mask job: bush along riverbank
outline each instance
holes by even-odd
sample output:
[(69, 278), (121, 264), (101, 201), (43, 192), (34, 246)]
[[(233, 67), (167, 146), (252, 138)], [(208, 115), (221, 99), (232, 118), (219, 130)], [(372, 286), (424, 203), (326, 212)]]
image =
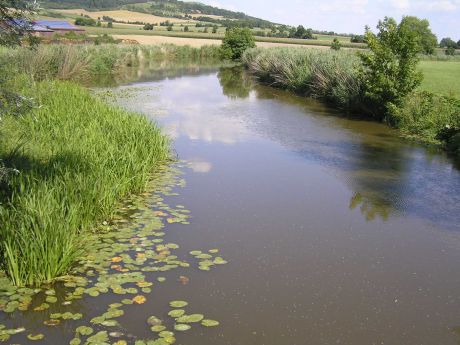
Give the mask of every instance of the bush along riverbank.
[[(440, 145), (460, 157), (460, 100), (455, 97), (426, 92), (418, 90), (422, 77), (417, 70), (418, 52), (416, 44), (409, 38), (402, 23), (398, 27), (391, 19), (379, 24), (380, 35), (377, 36), (369, 32), (367, 36), (371, 52), (354, 53), (345, 51), (329, 51), (295, 48), (249, 49), (243, 56), (242, 61), (248, 70), (263, 83), (293, 91), (302, 95), (321, 99), (342, 110), (387, 123), (400, 129), (404, 136), (426, 143)], [(391, 35), (386, 34), (392, 30), (398, 32)]]

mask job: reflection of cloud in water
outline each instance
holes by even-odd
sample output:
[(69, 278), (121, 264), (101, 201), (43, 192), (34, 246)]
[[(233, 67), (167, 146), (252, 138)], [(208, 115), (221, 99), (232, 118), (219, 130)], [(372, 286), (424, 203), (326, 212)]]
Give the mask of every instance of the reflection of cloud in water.
[(204, 109), (200, 109), (200, 105), (190, 105), (185, 108), (181, 109), (181, 116), (180, 120), (176, 120), (168, 121), (165, 125), (165, 130), (174, 138), (179, 138), (182, 134), (191, 140), (199, 140), (207, 142), (220, 142), (226, 144), (234, 144), (242, 140), (247, 135), (247, 131), (243, 124), (238, 119), (225, 117), (217, 115), (212, 117), (209, 116)]
[(209, 173), (212, 169), (212, 165), (211, 163), (204, 160), (201, 158), (195, 157), (187, 160), (191, 169), (196, 173)]

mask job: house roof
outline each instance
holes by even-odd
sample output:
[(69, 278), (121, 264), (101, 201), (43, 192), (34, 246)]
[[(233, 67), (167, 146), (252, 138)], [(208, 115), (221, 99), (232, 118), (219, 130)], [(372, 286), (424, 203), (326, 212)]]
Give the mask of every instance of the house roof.
[(11, 19), (13, 20), (8, 20), (3, 22), (4, 24), (5, 22), (7, 26), (16, 26), (24, 28), (24, 29), (36, 32), (53, 32), (53, 30), (51, 30), (44, 26), (36, 24), (35, 22), (30, 22), (24, 19)]
[(73, 25), (66, 21), (43, 20), (39, 20), (34, 22), (37, 26), (45, 27), (52, 30), (60, 30), (79, 31), (85, 31)]

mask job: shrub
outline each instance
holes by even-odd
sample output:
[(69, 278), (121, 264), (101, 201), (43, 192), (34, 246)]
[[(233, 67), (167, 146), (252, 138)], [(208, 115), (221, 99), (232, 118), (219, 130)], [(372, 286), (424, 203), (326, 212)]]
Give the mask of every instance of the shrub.
[(340, 41), (336, 38), (334, 38), (332, 43), (331, 48), (332, 49), (337, 51), (341, 49), (341, 45)]
[(184, 32), (189, 32), (189, 26), (185, 26), (184, 28)]
[(381, 119), (386, 117), (392, 109), (400, 106), (406, 95), (413, 91), (420, 85), (422, 78), (421, 73), (417, 70), (418, 56), (420, 49), (417, 33), (402, 21), (399, 26), (393, 18), (386, 18), (377, 25), (379, 33), (376, 35), (368, 29), (366, 31), (366, 39), (370, 49), (370, 53), (359, 53), (363, 66), (361, 73), (362, 82), (365, 88), (368, 110), (374, 118)]
[(394, 110), (392, 114), (395, 125), (408, 135), (418, 138), (422, 138), (426, 141), (433, 143), (449, 143), (453, 137), (460, 133), (460, 100), (452, 97), (425, 92), (416, 91), (408, 95), (404, 100), (400, 107)]
[(97, 26), (97, 24), (96, 20), (92, 19), (93, 18), (80, 17), (75, 20), (75, 25), (82, 26), (93, 26), (93, 27)]
[(451, 47), (449, 47), (445, 50), (445, 54), (448, 56), (455, 56), (456, 52), (455, 48)]
[(153, 24), (146, 23), (143, 28), (144, 30), (148, 30), (150, 31), (154, 29), (154, 28)]
[(173, 31), (173, 26), (171, 25), (167, 27), (167, 31)]
[(221, 47), (222, 57), (226, 59), (230, 59), (235, 60), (240, 59), (245, 51), (250, 48), (254, 48), (256, 46), (254, 37), (250, 29), (246, 28), (240, 28), (236, 27), (227, 30), (226, 34)]

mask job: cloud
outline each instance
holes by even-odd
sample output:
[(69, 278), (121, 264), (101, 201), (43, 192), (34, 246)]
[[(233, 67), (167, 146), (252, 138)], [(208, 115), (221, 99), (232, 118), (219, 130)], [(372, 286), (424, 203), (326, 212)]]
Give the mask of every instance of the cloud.
[(330, 12), (332, 13), (337, 12), (360, 13), (364, 13), (369, 2), (369, 0), (331, 0), (323, 3), (319, 6), (319, 10), (323, 12)]
[(391, 0), (390, 2), (392, 7), (393, 7), (399, 10), (406, 10), (410, 9), (411, 5), (410, 0)]

